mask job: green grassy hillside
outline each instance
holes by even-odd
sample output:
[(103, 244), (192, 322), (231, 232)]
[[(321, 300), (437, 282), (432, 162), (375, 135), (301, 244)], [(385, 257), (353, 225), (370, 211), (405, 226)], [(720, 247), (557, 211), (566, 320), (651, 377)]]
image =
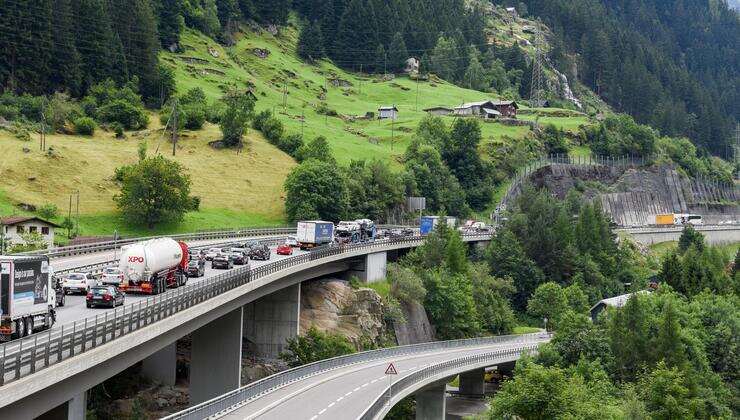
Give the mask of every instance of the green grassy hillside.
[[(306, 139), (321, 135), (327, 138), (338, 161), (343, 165), (354, 159), (382, 158), (400, 169), (400, 159), (427, 107), (440, 106), (454, 107), (460, 103), (494, 98), (489, 94), (460, 88), (435, 78), (417, 82), (403, 76), (388, 80), (341, 70), (326, 61), (311, 66), (298, 59), (295, 53), (297, 34), (295, 28), (286, 28), (277, 37), (263, 31), (242, 33), (233, 47), (226, 48), (196, 31), (186, 30), (182, 39), (183, 53), (164, 52), (160, 58), (175, 71), (178, 91), (182, 93), (193, 87), (201, 87), (212, 101), (217, 101), (229, 87), (252, 87), (258, 98), (256, 110), (272, 109), (290, 133), (303, 133)], [(238, 156), (234, 151), (213, 150), (207, 143), (220, 138), (218, 126), (207, 124), (203, 130), (184, 133), (176, 159), (186, 167), (192, 177), (194, 193), (202, 198), (201, 211), (187, 215), (182, 224), (157, 227), (156, 231), (126, 227), (117, 216), (113, 199), (118, 189), (112, 179), (114, 168), (135, 161), (137, 143), (143, 139), (148, 140), (150, 153), (160, 150), (168, 155), (172, 147), (162, 134), (157, 115), (152, 115), (149, 129), (136, 133), (127, 133), (126, 140), (118, 140), (100, 129), (92, 138), (66, 135), (50, 135), (47, 142), (56, 152), (52, 158), (38, 151), (34, 142), (24, 143), (6, 131), (0, 130), (0, 174), (5, 182), (0, 185), (0, 215), (22, 214), (17, 205), (23, 203), (37, 206), (54, 202), (65, 215), (70, 194), (80, 189), (81, 234), (86, 235), (110, 235), (115, 229), (124, 234), (149, 234), (226, 227), (284, 224), (282, 183), (295, 163), (291, 158), (266, 142), (258, 132), (249, 131), (247, 151)], [(557, 110), (524, 110), (519, 119), (551, 123), (571, 131), (588, 122), (586, 115), (572, 113), (567, 117), (548, 115)], [(482, 123), (485, 142), (511, 142), (527, 136), (531, 130), (525, 126), (508, 126), (495, 122)], [(396, 105), (401, 113), (397, 121), (361, 120), (351, 118), (375, 111), (382, 105)], [(321, 103), (339, 115), (327, 116), (317, 112)], [(256, 51), (268, 52), (264, 58), (257, 55)], [(445, 117), (451, 123), (454, 117)]]

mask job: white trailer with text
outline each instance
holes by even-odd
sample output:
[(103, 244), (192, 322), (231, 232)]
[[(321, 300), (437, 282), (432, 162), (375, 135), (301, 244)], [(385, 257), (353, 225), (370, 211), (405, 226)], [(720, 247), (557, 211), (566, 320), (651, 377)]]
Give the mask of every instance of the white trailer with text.
[(53, 273), (47, 256), (30, 256), (26, 257), (0, 256), (0, 341), (7, 341), (32, 334), (34, 330), (52, 328), (56, 318), (55, 310), (56, 304), (56, 281), (53, 277)]

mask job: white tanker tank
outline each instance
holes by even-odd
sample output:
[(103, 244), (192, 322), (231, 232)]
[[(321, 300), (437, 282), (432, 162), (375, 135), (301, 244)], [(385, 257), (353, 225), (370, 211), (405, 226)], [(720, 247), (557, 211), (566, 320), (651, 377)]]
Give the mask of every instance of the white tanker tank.
[(187, 279), (186, 275), (189, 256), (188, 247), (185, 243), (176, 241), (170, 238), (158, 238), (121, 247), (121, 255), (119, 267), (124, 277), (120, 287), (124, 290), (156, 294), (164, 291), (166, 287), (177, 287), (184, 284)]

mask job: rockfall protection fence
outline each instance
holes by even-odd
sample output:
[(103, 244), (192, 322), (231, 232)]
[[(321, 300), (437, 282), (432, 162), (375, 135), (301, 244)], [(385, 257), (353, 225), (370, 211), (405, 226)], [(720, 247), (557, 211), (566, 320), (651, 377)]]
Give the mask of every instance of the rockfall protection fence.
[[(366, 250), (370, 252), (391, 249), (400, 245), (414, 247), (422, 244), (424, 237), (414, 236), (350, 245), (337, 245), (318, 248), (308, 253), (280, 260), (254, 268), (246, 267), (237, 268), (195, 284), (186, 285), (95, 316), (79, 320), (24, 338), (4, 343), (0, 347), (0, 386), (26, 376), (129, 334), (250, 282), (302, 264), (324, 259), (328, 262), (335, 260), (337, 256)], [(462, 235), (466, 241), (490, 240), (491, 234)]]
[(510, 185), (500, 202), (498, 207), (506, 207), (521, 193), (522, 187), (525, 179), (538, 170), (546, 166), (556, 164), (587, 166), (631, 167), (643, 166), (651, 160), (638, 156), (624, 156), (620, 157), (600, 156), (572, 156), (568, 154), (551, 154), (530, 162), (518, 169), (512, 178)]
[[(543, 338), (541, 333), (513, 336), (503, 336), (432, 342), (374, 350), (337, 357), (305, 365), (275, 374), (222, 395), (164, 418), (164, 420), (199, 420), (228, 413), (238, 408), (251, 400), (295, 382), (328, 371), (343, 367), (395, 357), (439, 351), (450, 349), (475, 348), (489, 345), (504, 344), (522, 344), (516, 350), (519, 354), (527, 349), (534, 349)], [(492, 353), (503, 355), (500, 351)], [(511, 355), (516, 353), (505, 353)]]
[(384, 391), (373, 403), (359, 418), (361, 420), (373, 420), (383, 413), (385, 408), (391, 406), (392, 399), (400, 393), (410, 388), (416, 388), (416, 384), (420, 383), (426, 379), (461, 371), (472, 366), (479, 366), (482, 364), (495, 364), (510, 361), (514, 358), (519, 358), (523, 352), (536, 351), (538, 344), (524, 344), (518, 348), (498, 350), (482, 354), (461, 357), (432, 365), (414, 372), (393, 383), (388, 387)]

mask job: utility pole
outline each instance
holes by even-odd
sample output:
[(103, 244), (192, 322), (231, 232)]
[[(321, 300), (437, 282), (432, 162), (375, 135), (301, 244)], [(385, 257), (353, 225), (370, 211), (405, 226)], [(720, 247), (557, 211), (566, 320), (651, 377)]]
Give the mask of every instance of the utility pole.
[(80, 197), (80, 190), (77, 190), (76, 192), (77, 196), (76, 207), (76, 227), (75, 231), (78, 232), (79, 232), (79, 217)]
[(304, 105), (302, 109), (301, 122), (301, 137), (303, 140), (304, 134), (305, 116), (305, 102)]
[(530, 106), (534, 108), (539, 107), (543, 105), (544, 86), (543, 63), (544, 52), (543, 47), (544, 44), (543, 37), (539, 22), (535, 22), (535, 27), (534, 42), (535, 54), (532, 66), (532, 75), (530, 97)]
[(421, 62), (417, 71), (416, 80), (416, 99), (415, 110), (418, 111), (419, 91), (419, 80), (421, 76)]
[[(733, 149), (733, 161), (736, 168), (738, 168), (738, 164), (740, 163), (740, 152), (739, 154), (740, 148), (740, 122), (736, 123), (735, 138), (735, 143)], [(740, 172), (736, 169), (735, 172), (735, 178), (740, 180)]]
[(41, 107), (40, 114), (41, 125), (40, 126), (40, 150), (43, 151), (45, 150), (45, 140), (46, 123), (44, 111), (45, 107), (45, 100), (44, 100)]
[(178, 100), (176, 97), (173, 102), (172, 117), (173, 121), (172, 128), (172, 138), (173, 148), (172, 152), (173, 158), (176, 154), (176, 147), (178, 139)]

